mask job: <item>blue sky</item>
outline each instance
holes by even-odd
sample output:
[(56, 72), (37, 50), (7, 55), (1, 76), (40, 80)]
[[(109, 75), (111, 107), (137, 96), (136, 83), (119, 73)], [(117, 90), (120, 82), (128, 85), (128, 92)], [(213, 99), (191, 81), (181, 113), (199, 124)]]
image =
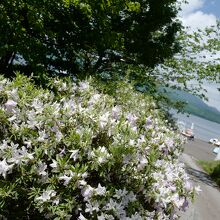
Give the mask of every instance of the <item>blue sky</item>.
[(215, 15), (219, 20), (220, 18), (220, 0), (206, 0), (202, 9), (205, 13), (211, 13)]

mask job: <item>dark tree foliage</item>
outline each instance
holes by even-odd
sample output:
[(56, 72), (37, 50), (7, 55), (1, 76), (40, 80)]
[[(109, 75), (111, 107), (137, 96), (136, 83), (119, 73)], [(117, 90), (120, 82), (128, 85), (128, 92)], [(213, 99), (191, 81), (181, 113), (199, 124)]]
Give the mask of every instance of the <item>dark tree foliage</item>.
[(130, 64), (134, 65), (141, 64), (148, 67), (153, 67), (159, 63), (163, 63), (164, 59), (172, 57), (174, 53), (178, 52), (179, 47), (176, 41), (176, 34), (181, 27), (179, 23), (176, 19), (178, 8), (176, 4), (177, 0), (137, 0), (135, 1), (127, 0), (46, 0), (1, 0), (0, 5), (0, 72), (9, 76), (16, 70), (20, 70), (27, 73), (45, 71), (57, 74), (71, 74), (79, 76), (84, 76), (88, 74), (100, 73), (109, 70), (111, 71), (112, 67), (121, 64), (125, 65)]

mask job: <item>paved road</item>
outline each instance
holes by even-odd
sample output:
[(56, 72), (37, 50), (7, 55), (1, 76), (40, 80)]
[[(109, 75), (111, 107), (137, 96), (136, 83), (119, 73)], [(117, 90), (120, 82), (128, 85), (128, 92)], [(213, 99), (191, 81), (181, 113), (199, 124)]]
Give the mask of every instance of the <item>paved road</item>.
[(187, 141), (189, 142), (184, 145), (184, 153), (185, 153), (199, 160), (214, 160), (214, 159), (216, 156), (217, 155), (212, 152), (215, 147), (212, 145), (206, 142), (196, 139), (193, 141)]
[(205, 160), (212, 160), (215, 158), (215, 154), (212, 151), (214, 147), (204, 142), (199, 140), (195, 140), (186, 144), (184, 147), (184, 152), (181, 157), (181, 161), (185, 163), (187, 171), (192, 181), (193, 185), (200, 185), (202, 192), (196, 196), (194, 203), (190, 205), (186, 212), (181, 214), (180, 220), (220, 220), (220, 191), (216, 184), (212, 181), (208, 175), (196, 164), (196, 159)]

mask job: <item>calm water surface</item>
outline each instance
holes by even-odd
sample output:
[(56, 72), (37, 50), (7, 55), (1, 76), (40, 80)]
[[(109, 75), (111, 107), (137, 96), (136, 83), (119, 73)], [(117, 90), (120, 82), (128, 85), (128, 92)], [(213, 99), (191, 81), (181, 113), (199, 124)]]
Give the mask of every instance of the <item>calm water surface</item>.
[(172, 112), (177, 120), (177, 121), (181, 121), (185, 123), (185, 127), (188, 128), (190, 128), (193, 122), (194, 124), (194, 130), (195, 138), (197, 138), (208, 142), (211, 138), (216, 138), (220, 139), (220, 124), (213, 122), (207, 120), (193, 115), (188, 116), (184, 114), (178, 114), (174, 112)]

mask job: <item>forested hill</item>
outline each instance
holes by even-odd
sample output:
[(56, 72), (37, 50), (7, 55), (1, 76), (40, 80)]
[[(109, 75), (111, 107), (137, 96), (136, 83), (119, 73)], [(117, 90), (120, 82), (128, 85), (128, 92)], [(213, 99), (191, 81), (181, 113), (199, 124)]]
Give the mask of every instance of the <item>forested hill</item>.
[(185, 111), (191, 114), (201, 117), (205, 119), (219, 123), (220, 123), (220, 112), (215, 108), (208, 105), (201, 99), (200, 98), (188, 93), (184, 91), (178, 90), (170, 90), (168, 94), (171, 99), (180, 101), (184, 101), (187, 103), (184, 109), (185, 109)]

